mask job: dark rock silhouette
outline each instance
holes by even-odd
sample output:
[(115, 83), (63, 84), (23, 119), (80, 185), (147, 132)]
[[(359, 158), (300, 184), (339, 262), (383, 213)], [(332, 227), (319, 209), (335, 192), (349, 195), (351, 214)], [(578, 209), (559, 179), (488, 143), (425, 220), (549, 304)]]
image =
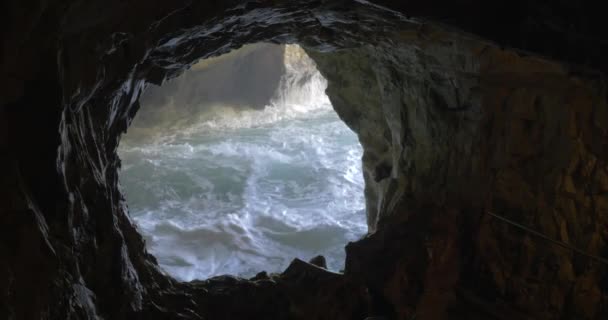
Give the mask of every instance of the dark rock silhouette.
[[(0, 164), (4, 169), (0, 182), (0, 319), (363, 319), (368, 316), (402, 319), (601, 319), (608, 317), (608, 271), (605, 265), (534, 238), (483, 213), (489, 210), (597, 256), (606, 256), (608, 235), (608, 110), (605, 75), (607, 69), (604, 12), (589, 1), (388, 1), (62, 1), (28, 2), (9, 0), (0, 5), (2, 32), (0, 103)], [(217, 56), (238, 47), (254, 42), (300, 43), (330, 83), (327, 92), (337, 113), (359, 136), (363, 147), (369, 236), (348, 245), (345, 274), (335, 274), (297, 260), (284, 273), (250, 280), (226, 276), (182, 284), (161, 272), (129, 218), (118, 184), (117, 144), (139, 108), (138, 100), (147, 84), (159, 84), (178, 75), (197, 60)]]

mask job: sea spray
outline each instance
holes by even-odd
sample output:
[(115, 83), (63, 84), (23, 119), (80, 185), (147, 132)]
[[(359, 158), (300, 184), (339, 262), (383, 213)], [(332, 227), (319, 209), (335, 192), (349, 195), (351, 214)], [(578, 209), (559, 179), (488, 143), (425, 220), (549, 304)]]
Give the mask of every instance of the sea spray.
[(361, 165), (361, 148), (355, 134), (342, 123), (333, 110), (324, 92), (327, 84), (308, 57), (296, 46), (287, 46), (284, 59), (285, 71), (275, 95), (264, 110), (239, 109), (224, 105), (209, 106), (194, 121), (178, 122), (155, 129), (154, 139), (128, 136), (121, 143), (119, 152), (123, 163), (121, 183), (126, 194), (131, 215), (146, 238), (149, 250), (157, 257), (162, 268), (177, 278), (183, 280), (201, 279), (220, 274), (251, 276), (260, 271), (277, 272), (283, 270), (294, 257), (308, 259), (318, 254), (326, 255), (329, 268), (337, 271), (344, 266), (344, 244), (360, 237), (366, 232)]

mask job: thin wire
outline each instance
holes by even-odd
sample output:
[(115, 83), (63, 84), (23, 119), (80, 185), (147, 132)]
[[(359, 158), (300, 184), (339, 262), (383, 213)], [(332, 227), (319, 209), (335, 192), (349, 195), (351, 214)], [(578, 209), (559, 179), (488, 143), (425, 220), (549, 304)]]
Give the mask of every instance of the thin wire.
[(518, 223), (510, 220), (504, 217), (486, 210), (487, 214), (500, 220), (504, 222), (519, 228), (538, 237), (548, 241), (554, 244), (573, 251), (579, 254), (587, 257), (597, 261), (606, 265), (608, 265), (608, 259), (603, 258), (586, 252), (573, 246), (561, 241), (553, 239), (546, 235)]

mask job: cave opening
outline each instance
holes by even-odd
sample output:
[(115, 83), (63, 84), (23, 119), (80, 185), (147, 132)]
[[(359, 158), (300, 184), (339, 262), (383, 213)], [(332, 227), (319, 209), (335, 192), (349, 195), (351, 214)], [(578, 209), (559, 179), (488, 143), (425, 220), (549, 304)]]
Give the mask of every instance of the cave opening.
[[(0, 182), (0, 319), (333, 319), (608, 319), (608, 269), (578, 253), (605, 258), (608, 251), (608, 116), (604, 24), (598, 5), (573, 1), (443, 1), (53, 1), (8, 1), (2, 2), (3, 23), (0, 108), (0, 160), (4, 169)], [(200, 281), (180, 281), (160, 271), (155, 255), (166, 270), (166, 261), (152, 249), (127, 213), (125, 194), (135, 217), (137, 196), (119, 184), (121, 161), (116, 151), (121, 137), (133, 120), (145, 84), (159, 85), (188, 68), (195, 59), (212, 57), (251, 42), (298, 43), (306, 50), (328, 82), (327, 93), (338, 116), (356, 133), (364, 150), (363, 165), (368, 236), (348, 244), (344, 274), (333, 273), (296, 259), (281, 273), (253, 277), (215, 277)], [(151, 104), (145, 104), (120, 148), (128, 147), (128, 140), (139, 138), (182, 151), (172, 166), (182, 182), (193, 156), (204, 149), (186, 140), (189, 129), (173, 135), (180, 143), (157, 137), (137, 123), (155, 117)], [(253, 91), (269, 93), (229, 102), (233, 106), (247, 101), (252, 107), (233, 113), (259, 115), (275, 91), (262, 91), (281, 77), (258, 77)], [(203, 120), (181, 103), (178, 108), (163, 107), (165, 118), (183, 116), (180, 123), (165, 122), (167, 128), (192, 128)], [(225, 87), (216, 76), (204, 87), (212, 102), (228, 102), (212, 98)], [(488, 213), (495, 213), (557, 242), (538, 241), (532, 233), (505, 223)], [(187, 233), (194, 249), (206, 249), (211, 241), (200, 241), (200, 232)], [(220, 204), (187, 196), (170, 203)], [(242, 129), (225, 126), (216, 140), (228, 144), (227, 133)], [(158, 187), (169, 195), (178, 189), (170, 179)], [(281, 270), (280, 263), (269, 260), (260, 270)], [(251, 138), (266, 125), (245, 128)], [(154, 154), (171, 155), (173, 150), (157, 148)], [(122, 169), (129, 169), (129, 155), (123, 155)], [(156, 171), (150, 170), (140, 175), (150, 180)], [(245, 154), (243, 147), (232, 153), (236, 157)], [(218, 266), (218, 273), (229, 273), (228, 267)], [(228, 165), (230, 161), (213, 160), (215, 164)], [(263, 149), (266, 159), (276, 153)], [(182, 223), (195, 231), (196, 223)]]
[(339, 271), (344, 268), (346, 243), (359, 239), (367, 232), (362, 165), (362, 149), (356, 134), (338, 117), (325, 93), (327, 83), (305, 51), (297, 45), (280, 45), (259, 43), (244, 46), (227, 54), (199, 61), (183, 74), (159, 86), (149, 86), (141, 98), (141, 107), (128, 131), (122, 138), (118, 152), (122, 162), (120, 180), (132, 218), (145, 237), (148, 249), (156, 258), (163, 269), (177, 279), (187, 281), (228, 274), (250, 278), (260, 271), (281, 272), (295, 258), (308, 260), (318, 255), (325, 256), (328, 270)]

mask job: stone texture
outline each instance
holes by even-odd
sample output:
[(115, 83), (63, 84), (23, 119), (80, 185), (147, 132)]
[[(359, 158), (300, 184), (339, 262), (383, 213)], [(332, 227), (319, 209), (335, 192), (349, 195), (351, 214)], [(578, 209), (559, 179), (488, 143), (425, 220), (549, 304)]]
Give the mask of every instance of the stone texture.
[[(590, 136), (605, 134), (592, 122), (605, 106), (605, 84), (602, 78), (572, 76), (564, 65), (486, 45), (479, 51), (480, 43), (429, 28), (429, 37), (407, 37), (407, 43), (391, 42), (389, 47), (376, 46), (333, 53), (312, 54), (330, 83), (328, 92), (336, 109), (358, 134), (365, 151), (364, 162), (370, 226), (375, 233), (347, 248), (347, 274), (366, 281), (401, 320), (415, 316), (426, 319), (449, 318), (458, 315), (468, 318), (561, 318), (594, 319), (603, 317), (606, 294), (601, 287), (606, 274), (606, 265), (552, 245), (483, 214), (486, 210), (497, 213), (556, 239), (560, 239), (591, 254), (600, 256), (606, 253), (606, 210), (600, 197), (593, 195), (594, 176), (607, 165), (602, 159), (603, 142)], [(377, 80), (368, 92), (378, 93), (365, 100), (353, 93), (368, 79)], [(378, 179), (379, 168), (389, 168), (390, 173)], [(584, 128), (593, 132), (586, 139)]]
[[(404, 319), (602, 319), (608, 317), (608, 276), (606, 266), (532, 237), (483, 213), (493, 211), (592, 254), (606, 256), (608, 235), (608, 110), (606, 90), (602, 11), (584, 1), (500, 1), (489, 3), (478, 1), (234, 1), (212, 2), (172, 1), (50, 1), (38, 2), (3, 2), (0, 105), (0, 164), (4, 170), (0, 184), (0, 319), (363, 319), (367, 316)], [(215, 56), (246, 44), (259, 42), (294, 43), (302, 44), (329, 82), (328, 94), (341, 118), (357, 133), (362, 144), (370, 235), (348, 245), (345, 274), (335, 274), (297, 260), (282, 274), (243, 279), (227, 276), (181, 284), (160, 271), (128, 216), (118, 183), (117, 143), (138, 109), (138, 100), (146, 83), (158, 84), (177, 75), (199, 59)], [(487, 41), (445, 25), (463, 28), (493, 41)], [(503, 47), (510, 44), (528, 52)]]

